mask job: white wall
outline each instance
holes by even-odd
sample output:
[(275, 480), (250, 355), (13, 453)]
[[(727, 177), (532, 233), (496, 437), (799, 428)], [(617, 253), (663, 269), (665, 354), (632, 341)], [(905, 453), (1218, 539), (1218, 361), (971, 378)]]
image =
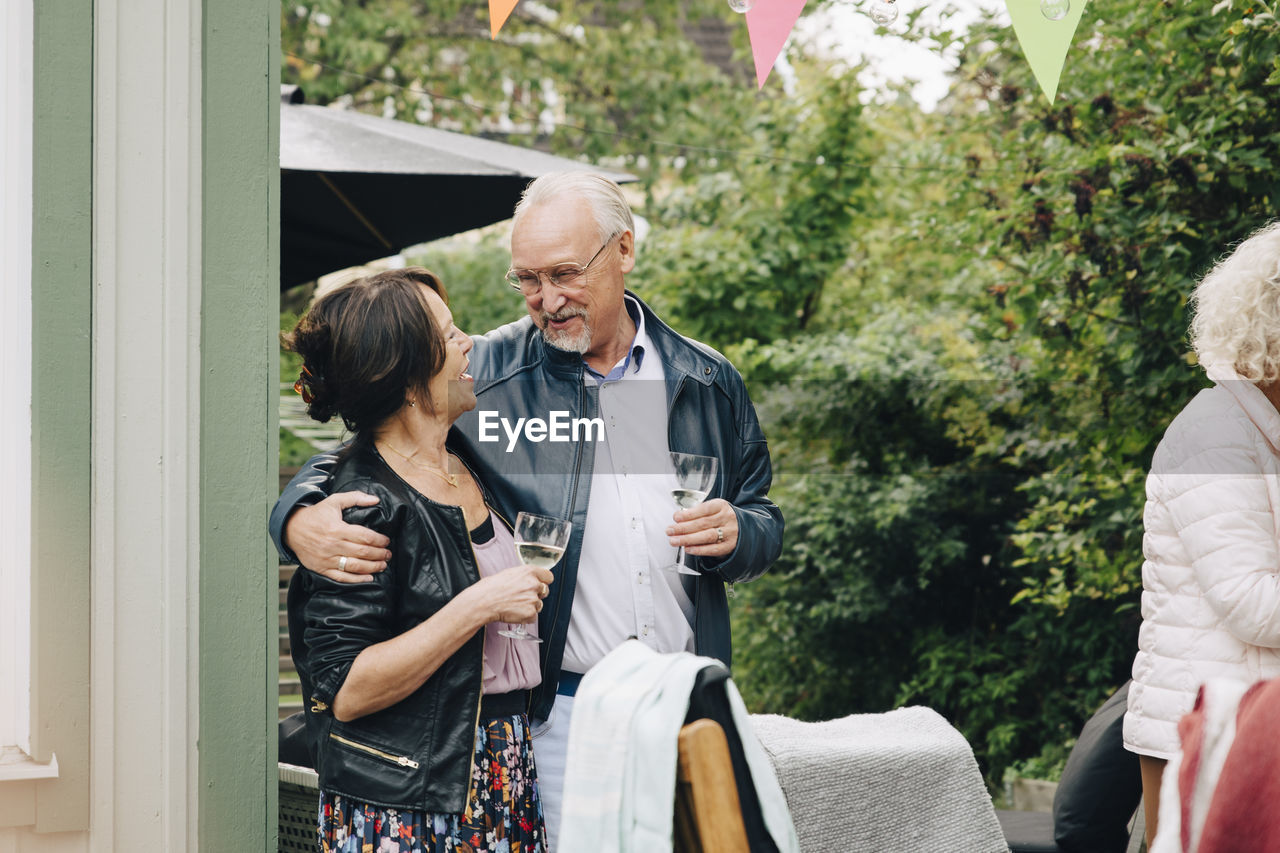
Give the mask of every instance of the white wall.
[(6, 484), (7, 499), (0, 500), (0, 779), (4, 779), (0, 805), (0, 832), (0, 853), (81, 853), (88, 849), (88, 834), (79, 832), (38, 835), (23, 826), (34, 809), (34, 781), (56, 771), (56, 764), (36, 765), (24, 758), (30, 751), (31, 567), (31, 469), (32, 317), (32, 164), (33, 0), (8, 0), (0, 9), (0, 306), (0, 398), (5, 408), (0, 423), (0, 481)]
[[(197, 735), (198, 731), (199, 397), (201, 226), (202, 3), (198, 0), (94, 0), (93, 254), (92, 411), (91, 700), (83, 718), (91, 736), (89, 831), (38, 833), (13, 817), (35, 802), (34, 783), (7, 783), (0, 798), (1, 853), (78, 853), (198, 850)], [(0, 333), (0, 397), (7, 409), (0, 421), (0, 483), (30, 481), (30, 416), (22, 417), (31, 393), (31, 139), (32, 0), (6, 0), (0, 18), (0, 56), (3, 132), (0, 136), (0, 271), (3, 287)], [(27, 701), (5, 687), (23, 679), (21, 643), (31, 630), (15, 618), (11, 628), (6, 607), (21, 614), (23, 572), (6, 569), (29, 564), (31, 520), (20, 500), (5, 502), (0, 522), (0, 743), (22, 735)]]
[(0, 760), (17, 749), (30, 753), (30, 604), (31, 516), (29, 496), (31, 483), (31, 360), (32, 106), (32, 0), (9, 0), (0, 10), (0, 198), (0, 364), (0, 397), (5, 409), (0, 421), (0, 479), (11, 497), (1, 502), (0, 521)]
[(196, 0), (96, 0), (95, 12), (93, 399), (92, 762), (92, 850), (126, 851), (146, 839), (149, 850), (197, 850), (198, 627), (200, 242), (201, 3)]

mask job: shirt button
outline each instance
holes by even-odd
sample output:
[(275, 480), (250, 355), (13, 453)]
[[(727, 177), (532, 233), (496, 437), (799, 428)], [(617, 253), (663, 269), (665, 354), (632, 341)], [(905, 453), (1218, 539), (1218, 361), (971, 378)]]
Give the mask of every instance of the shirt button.
[(645, 580), (645, 576), (644, 572), (637, 572), (637, 583), (642, 586)]
[(642, 630), (641, 635), (647, 637), (649, 633), (649, 626), (645, 625), (646, 626), (642, 626)]
[(638, 519), (632, 516), (631, 523), (631, 529), (638, 529)]

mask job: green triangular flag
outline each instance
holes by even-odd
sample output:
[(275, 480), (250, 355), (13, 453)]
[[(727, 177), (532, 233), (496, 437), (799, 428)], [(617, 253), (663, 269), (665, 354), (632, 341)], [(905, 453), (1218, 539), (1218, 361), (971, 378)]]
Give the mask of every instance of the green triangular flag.
[[(1042, 10), (1042, 0), (1005, 0), (1015, 33), (1037, 81), (1051, 104), (1055, 97), (1066, 55), (1083, 14), (1087, 0), (1069, 0), (1070, 8), (1060, 20), (1050, 20)], [(1063, 0), (1048, 0), (1061, 4)]]

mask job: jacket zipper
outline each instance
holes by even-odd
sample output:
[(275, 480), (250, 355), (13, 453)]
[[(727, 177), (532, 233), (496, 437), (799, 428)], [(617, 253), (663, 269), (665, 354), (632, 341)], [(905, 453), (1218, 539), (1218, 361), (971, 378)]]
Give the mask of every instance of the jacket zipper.
[[(486, 628), (482, 628), (482, 647), (481, 651), (482, 659), (482, 665), (479, 669), (479, 681), (473, 726), (471, 727), (472, 743), (469, 752), (469, 764), (467, 778), (468, 791), (475, 773), (475, 733), (478, 728), (481, 714), (483, 695), (483, 638)], [(478, 558), (475, 552), (466, 523), (464, 514), (463, 523), (464, 537), (472, 556), (478, 579)], [(496, 512), (486, 501), (486, 509)], [(498, 514), (501, 521), (507, 523), (505, 518)]]
[(469, 752), (469, 766), (467, 780), (467, 784), (469, 789), (474, 777), (475, 767), (475, 754), (476, 750), (474, 741), (475, 733), (479, 725), (482, 705), (483, 689), (481, 682), (481, 690), (476, 705), (475, 716), (474, 723), (472, 727), (472, 742)]
[(514, 526), (496, 507), (489, 505), (486, 500), (486, 506), (501, 520), (508, 530), (509, 532), (514, 533)]
[(354, 749), (373, 755), (400, 766), (416, 770), (420, 766), (418, 762), (406, 756), (398, 756), (351, 740), (331, 732), (328, 737), (338, 742)]
[(468, 791), (475, 774), (475, 754), (476, 750), (474, 740), (476, 731), (479, 725), (482, 706), (483, 692), (483, 664), (480, 671), (480, 687), (476, 704), (473, 725), (471, 728), (472, 742), (469, 751), (469, 763), (467, 779)]
[[(575, 451), (575, 457), (568, 508), (570, 519), (574, 516), (576, 505), (576, 498), (582, 465), (584, 442), (578, 442)], [(558, 590), (550, 622), (551, 630), (551, 636), (544, 638), (545, 642), (552, 643), (557, 632), (559, 607), (561, 599), (561, 594)], [(579, 367), (578, 374), (579, 400), (579, 413), (585, 415), (586, 411), (586, 387), (583, 376), (583, 370)], [(577, 557), (581, 557), (580, 549)]]

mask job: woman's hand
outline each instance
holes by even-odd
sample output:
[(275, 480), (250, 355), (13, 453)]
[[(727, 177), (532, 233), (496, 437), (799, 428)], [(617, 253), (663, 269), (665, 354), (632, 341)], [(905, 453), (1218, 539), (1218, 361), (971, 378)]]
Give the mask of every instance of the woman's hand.
[(487, 617), (484, 622), (530, 623), (536, 620), (554, 577), (550, 569), (519, 565), (486, 577), (468, 589), (467, 594), (475, 599), (476, 605)]

